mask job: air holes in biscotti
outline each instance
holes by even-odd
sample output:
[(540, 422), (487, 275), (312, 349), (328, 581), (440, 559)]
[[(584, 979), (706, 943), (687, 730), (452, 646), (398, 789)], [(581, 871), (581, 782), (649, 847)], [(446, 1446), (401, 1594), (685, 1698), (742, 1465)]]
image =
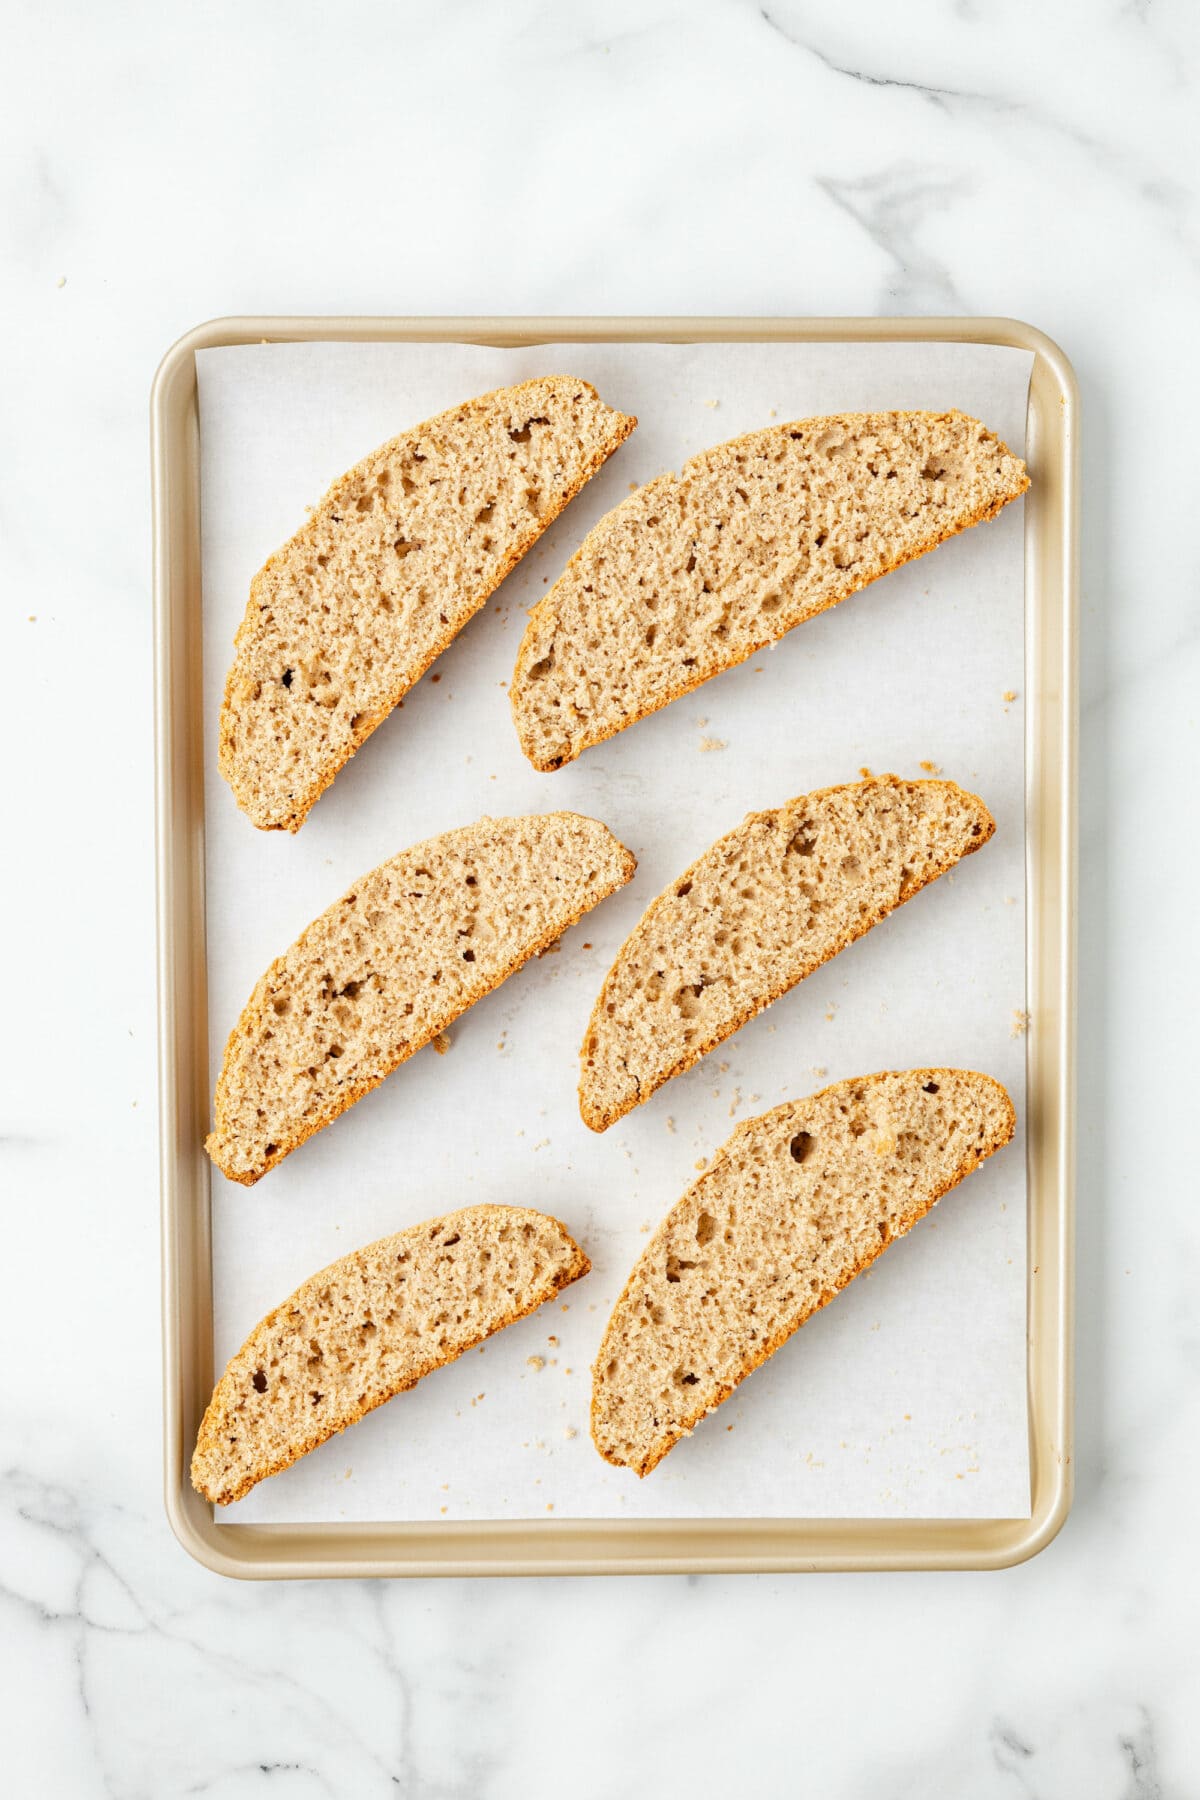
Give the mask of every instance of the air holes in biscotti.
[(811, 1133), (801, 1131), (793, 1136), (789, 1145), (790, 1154), (793, 1160), (798, 1163), (803, 1163), (809, 1154), (813, 1140)]
[(695, 1235), (697, 1244), (702, 1246), (710, 1242), (715, 1233), (716, 1227), (715, 1217), (707, 1212), (702, 1211), (698, 1217)]
[(279, 1145), (275, 1142), (271, 1142), (266, 1145), (264, 1154), (267, 1158), (273, 1155), (278, 1151)]
[(678, 1283), (682, 1274), (696, 1268), (697, 1264), (693, 1261), (678, 1258), (673, 1254), (669, 1254), (666, 1263), (666, 1280), (670, 1283)]
[(395, 553), (401, 561), (423, 548), (423, 542), (418, 540), (409, 540), (401, 536), (394, 541), (393, 548)]
[(777, 611), (782, 604), (782, 596), (777, 593), (771, 593), (764, 598), (760, 605), (760, 611), (768, 614)]
[(442, 1247), (447, 1248), (451, 1247), (460, 1241), (460, 1234), (455, 1233), (450, 1236), (442, 1240)]
[(921, 476), (922, 480), (940, 480), (946, 472), (944, 466), (931, 461), (922, 467)]
[(828, 534), (824, 532), (819, 532), (814, 541), (815, 548), (819, 550), (824, 547), (827, 540)]
[(803, 826), (790, 840), (785, 853), (804, 858), (811, 856), (816, 848), (816, 837), (810, 834)]
[(474, 951), (470, 949), (465, 949), (462, 954), (462, 959), (467, 962), (473, 963), (475, 960), (475, 955)]
[(508, 433), (511, 441), (523, 444), (528, 443), (531, 438), (533, 425), (546, 426), (549, 422), (546, 418), (538, 417), (529, 420), (521, 427), (517, 429), (510, 429)]
[(494, 511), (494, 502), (490, 501), (475, 514), (475, 523), (487, 523), (492, 519)]
[(657, 625), (652, 623), (647, 629), (644, 635), (644, 642), (647, 648), (652, 648), (656, 640), (657, 634)]
[(676, 890), (676, 896), (681, 898), (690, 893), (692, 886), (691, 881), (684, 881)]
[(552, 651), (544, 658), (533, 664), (528, 671), (528, 678), (532, 681), (540, 680), (553, 671), (554, 665), (554, 656)]
[(923, 1085), (923, 1091), (930, 1094), (935, 1094), (940, 1091), (938, 1083), (932, 1081)]
[(294, 672), (291, 668), (287, 668), (283, 673), (281, 680), (284, 687), (290, 689), (293, 682)]
[(698, 1381), (698, 1377), (693, 1373), (688, 1373), (680, 1376), (679, 1379), (680, 1385), (695, 1385)]
[(254, 1372), (252, 1381), (255, 1391), (261, 1394), (266, 1392), (268, 1384), (266, 1373), (261, 1367)]
[(476, 876), (472, 874), (465, 877), (465, 884), (469, 887), (474, 887), (478, 885)]
[(840, 868), (843, 875), (851, 879), (856, 878), (861, 872), (861, 864), (859, 858), (853, 855), (848, 855), (842, 859)]
[(275, 1015), (281, 1017), (285, 1016), (290, 1009), (291, 1003), (290, 997), (283, 996), (275, 999), (272, 1004)]

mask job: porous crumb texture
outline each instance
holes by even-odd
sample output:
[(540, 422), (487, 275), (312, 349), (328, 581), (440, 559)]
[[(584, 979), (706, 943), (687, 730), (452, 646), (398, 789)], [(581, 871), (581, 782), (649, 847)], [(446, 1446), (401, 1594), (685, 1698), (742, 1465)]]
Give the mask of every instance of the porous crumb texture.
[(483, 604), (509, 571), (633, 429), (637, 420), (607, 408), (588, 384), (568, 376), (552, 376), (495, 391), (432, 419), (377, 449), (336, 482), (302, 527), (255, 575), (226, 685), (219, 732), (219, 766), (243, 811), (261, 828), (296, 830), (335, 774)]
[(618, 954), (593, 1010), (581, 1052), (580, 1107), (591, 1129), (602, 1131), (729, 1036), (745, 1022), (992, 836), (995, 822), (981, 800), (948, 781), (904, 781), (890, 775), (802, 795), (771, 811), (754, 814), (716, 843), (653, 902)]
[(191, 1467), (192, 1485), (211, 1502), (226, 1505), (383, 1403), (510, 1323), (526, 1315), (589, 1270), (589, 1261), (558, 1220), (527, 1208), (483, 1205), (462, 1209), (377, 1241), (317, 1273), (260, 1323), (228, 1365), (204, 1414)]
[(554, 813), (476, 822), (405, 850), (364, 877), (309, 926), (261, 978), (228, 1041), (214, 1100), (214, 1127), (205, 1148), (226, 1176), (247, 1186), (368, 1091), (608, 894), (631, 878), (636, 860), (601, 823), (578, 814)]
[(643, 1476), (792, 1334), (928, 1211), (939, 1198), (1012, 1137), (1016, 1118), (1006, 1089), (986, 1075), (951, 1069), (920, 1069), (843, 1081), (742, 1124), (670, 1213), (643, 1252), (611, 1315), (593, 1369), (592, 1435), (602, 1456)]
[(977, 420), (958, 413), (899, 412), (825, 417), (775, 426), (712, 448), (635, 492), (596, 525), (549, 594), (533, 609), (520, 647), (510, 697), (521, 748), (537, 769), (552, 770), (785, 635), (793, 627), (969, 526), (990, 518), (1029, 486), (1024, 464)]

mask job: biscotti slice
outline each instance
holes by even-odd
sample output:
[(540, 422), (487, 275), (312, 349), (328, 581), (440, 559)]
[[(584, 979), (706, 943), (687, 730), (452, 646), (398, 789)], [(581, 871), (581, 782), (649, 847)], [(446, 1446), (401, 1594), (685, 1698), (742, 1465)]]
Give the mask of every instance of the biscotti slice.
[(580, 1106), (585, 1124), (600, 1132), (701, 1058), (773, 1001), (992, 836), (995, 822), (981, 800), (948, 781), (904, 781), (890, 775), (801, 795), (772, 810), (751, 815), (704, 853), (652, 903), (619, 952), (593, 1010), (581, 1052)]
[(242, 1498), (249, 1490), (435, 1370), (541, 1305), (589, 1270), (589, 1260), (558, 1220), (527, 1208), (477, 1204), (376, 1241), (318, 1272), (258, 1324), (224, 1371), (202, 1420), (191, 1468), (192, 1485), (209, 1500), (221, 1506)]
[(509, 695), (521, 748), (537, 770), (553, 770), (783, 636), (795, 626), (968, 527), (990, 518), (1029, 486), (1024, 464), (977, 420), (958, 413), (895, 412), (818, 418), (774, 426), (709, 449), (632, 494), (593, 528), (557, 583), (529, 615)]
[(249, 1186), (307, 1138), (328, 1124), (589, 910), (632, 877), (636, 859), (600, 822), (562, 812), (479, 822), (415, 845), (370, 872), (311, 924), (259, 980), (228, 1041), (214, 1100), (214, 1128), (205, 1145), (226, 1177)]
[(1016, 1118), (1006, 1089), (988, 1076), (964, 1070), (927, 1068), (843, 1081), (741, 1124), (668, 1215), (644, 1250), (613, 1310), (593, 1368), (592, 1435), (603, 1458), (645, 1476), (680, 1439), (817, 1311), (920, 1219), (938, 1199), (1011, 1138)]
[(590, 385), (571, 376), (550, 376), (492, 392), (437, 416), (381, 446), (335, 482), (305, 523), (255, 576), (226, 685), (219, 732), (219, 767), (242, 809), (259, 828), (296, 830), (338, 771), (478, 610), (507, 574), (636, 425), (636, 420), (606, 407)]

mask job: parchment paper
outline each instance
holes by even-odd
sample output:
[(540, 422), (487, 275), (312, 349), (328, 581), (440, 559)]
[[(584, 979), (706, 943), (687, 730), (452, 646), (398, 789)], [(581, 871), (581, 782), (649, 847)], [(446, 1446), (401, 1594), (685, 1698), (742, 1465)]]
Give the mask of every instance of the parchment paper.
[[(407, 844), (481, 816), (569, 807), (602, 818), (639, 856), (637, 878), (457, 1024), (445, 1057), (428, 1048), (249, 1191), (213, 1175), (216, 1366), (221, 1367), (258, 1319), (318, 1267), (372, 1239), (470, 1201), (529, 1203), (562, 1217), (590, 1253), (594, 1272), (554, 1303), (428, 1379), (219, 1516), (260, 1521), (617, 1516), (1027, 1516), (1024, 1039), (1013, 1028), (1024, 1003), (1023, 536), (1020, 504), (793, 632), (784, 642), (551, 775), (537, 775), (519, 753), (506, 694), (525, 615), (598, 517), (638, 484), (706, 446), (777, 419), (872, 408), (962, 408), (1024, 450), (1029, 354), (965, 345), (556, 346), (506, 351), (463, 346), (316, 345), (200, 351), (210, 1039), (214, 1078), (227, 1034), (263, 967), (358, 876)], [(542, 372), (577, 373), (642, 423), (486, 607), (333, 784), (296, 837), (255, 831), (215, 771), (221, 688), (252, 575), (339, 473), (382, 440), (471, 395)], [(843, 1076), (937, 1062), (987, 1070), (1008, 1085), (1022, 1122), (1016, 1143), (967, 1181), (783, 1349), (644, 1482), (601, 1461), (588, 1439), (589, 1367), (609, 1310), (647, 1234), (739, 1120)], [(577, 1049), (597, 988), (621, 940), (667, 881), (746, 813), (869, 769), (918, 776), (930, 765), (982, 794), (998, 821), (995, 839), (602, 1137), (583, 1127), (576, 1103)]]

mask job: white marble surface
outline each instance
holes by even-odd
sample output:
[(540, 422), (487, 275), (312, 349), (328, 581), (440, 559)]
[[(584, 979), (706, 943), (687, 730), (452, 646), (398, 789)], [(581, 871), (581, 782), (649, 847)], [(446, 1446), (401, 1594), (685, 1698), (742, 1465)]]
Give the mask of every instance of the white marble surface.
[[(1200, 1250), (1193, 1138), (1197, 558), (1188, 405), (1197, 398), (1199, 16), (1186, 2), (823, 7), (806, 1), (594, 4), (85, 6), (6, 7), (1, 287), (6, 328), (0, 509), (6, 718), (5, 1044), (0, 1102), (5, 1210), (0, 1568), (0, 1702), (6, 1791), (20, 1796), (407, 1795), (462, 1800), (627, 1793), (1180, 1800), (1200, 1779), (1195, 1634)], [(283, 311), (970, 312), (1025, 316), (1058, 339), (1074, 360), (1083, 389), (1085, 507), (1077, 1505), (1061, 1537), (1035, 1562), (1004, 1575), (250, 1587), (224, 1583), (188, 1562), (161, 1510), (154, 1121), (147, 387), (160, 352), (182, 329), (214, 313)]]

